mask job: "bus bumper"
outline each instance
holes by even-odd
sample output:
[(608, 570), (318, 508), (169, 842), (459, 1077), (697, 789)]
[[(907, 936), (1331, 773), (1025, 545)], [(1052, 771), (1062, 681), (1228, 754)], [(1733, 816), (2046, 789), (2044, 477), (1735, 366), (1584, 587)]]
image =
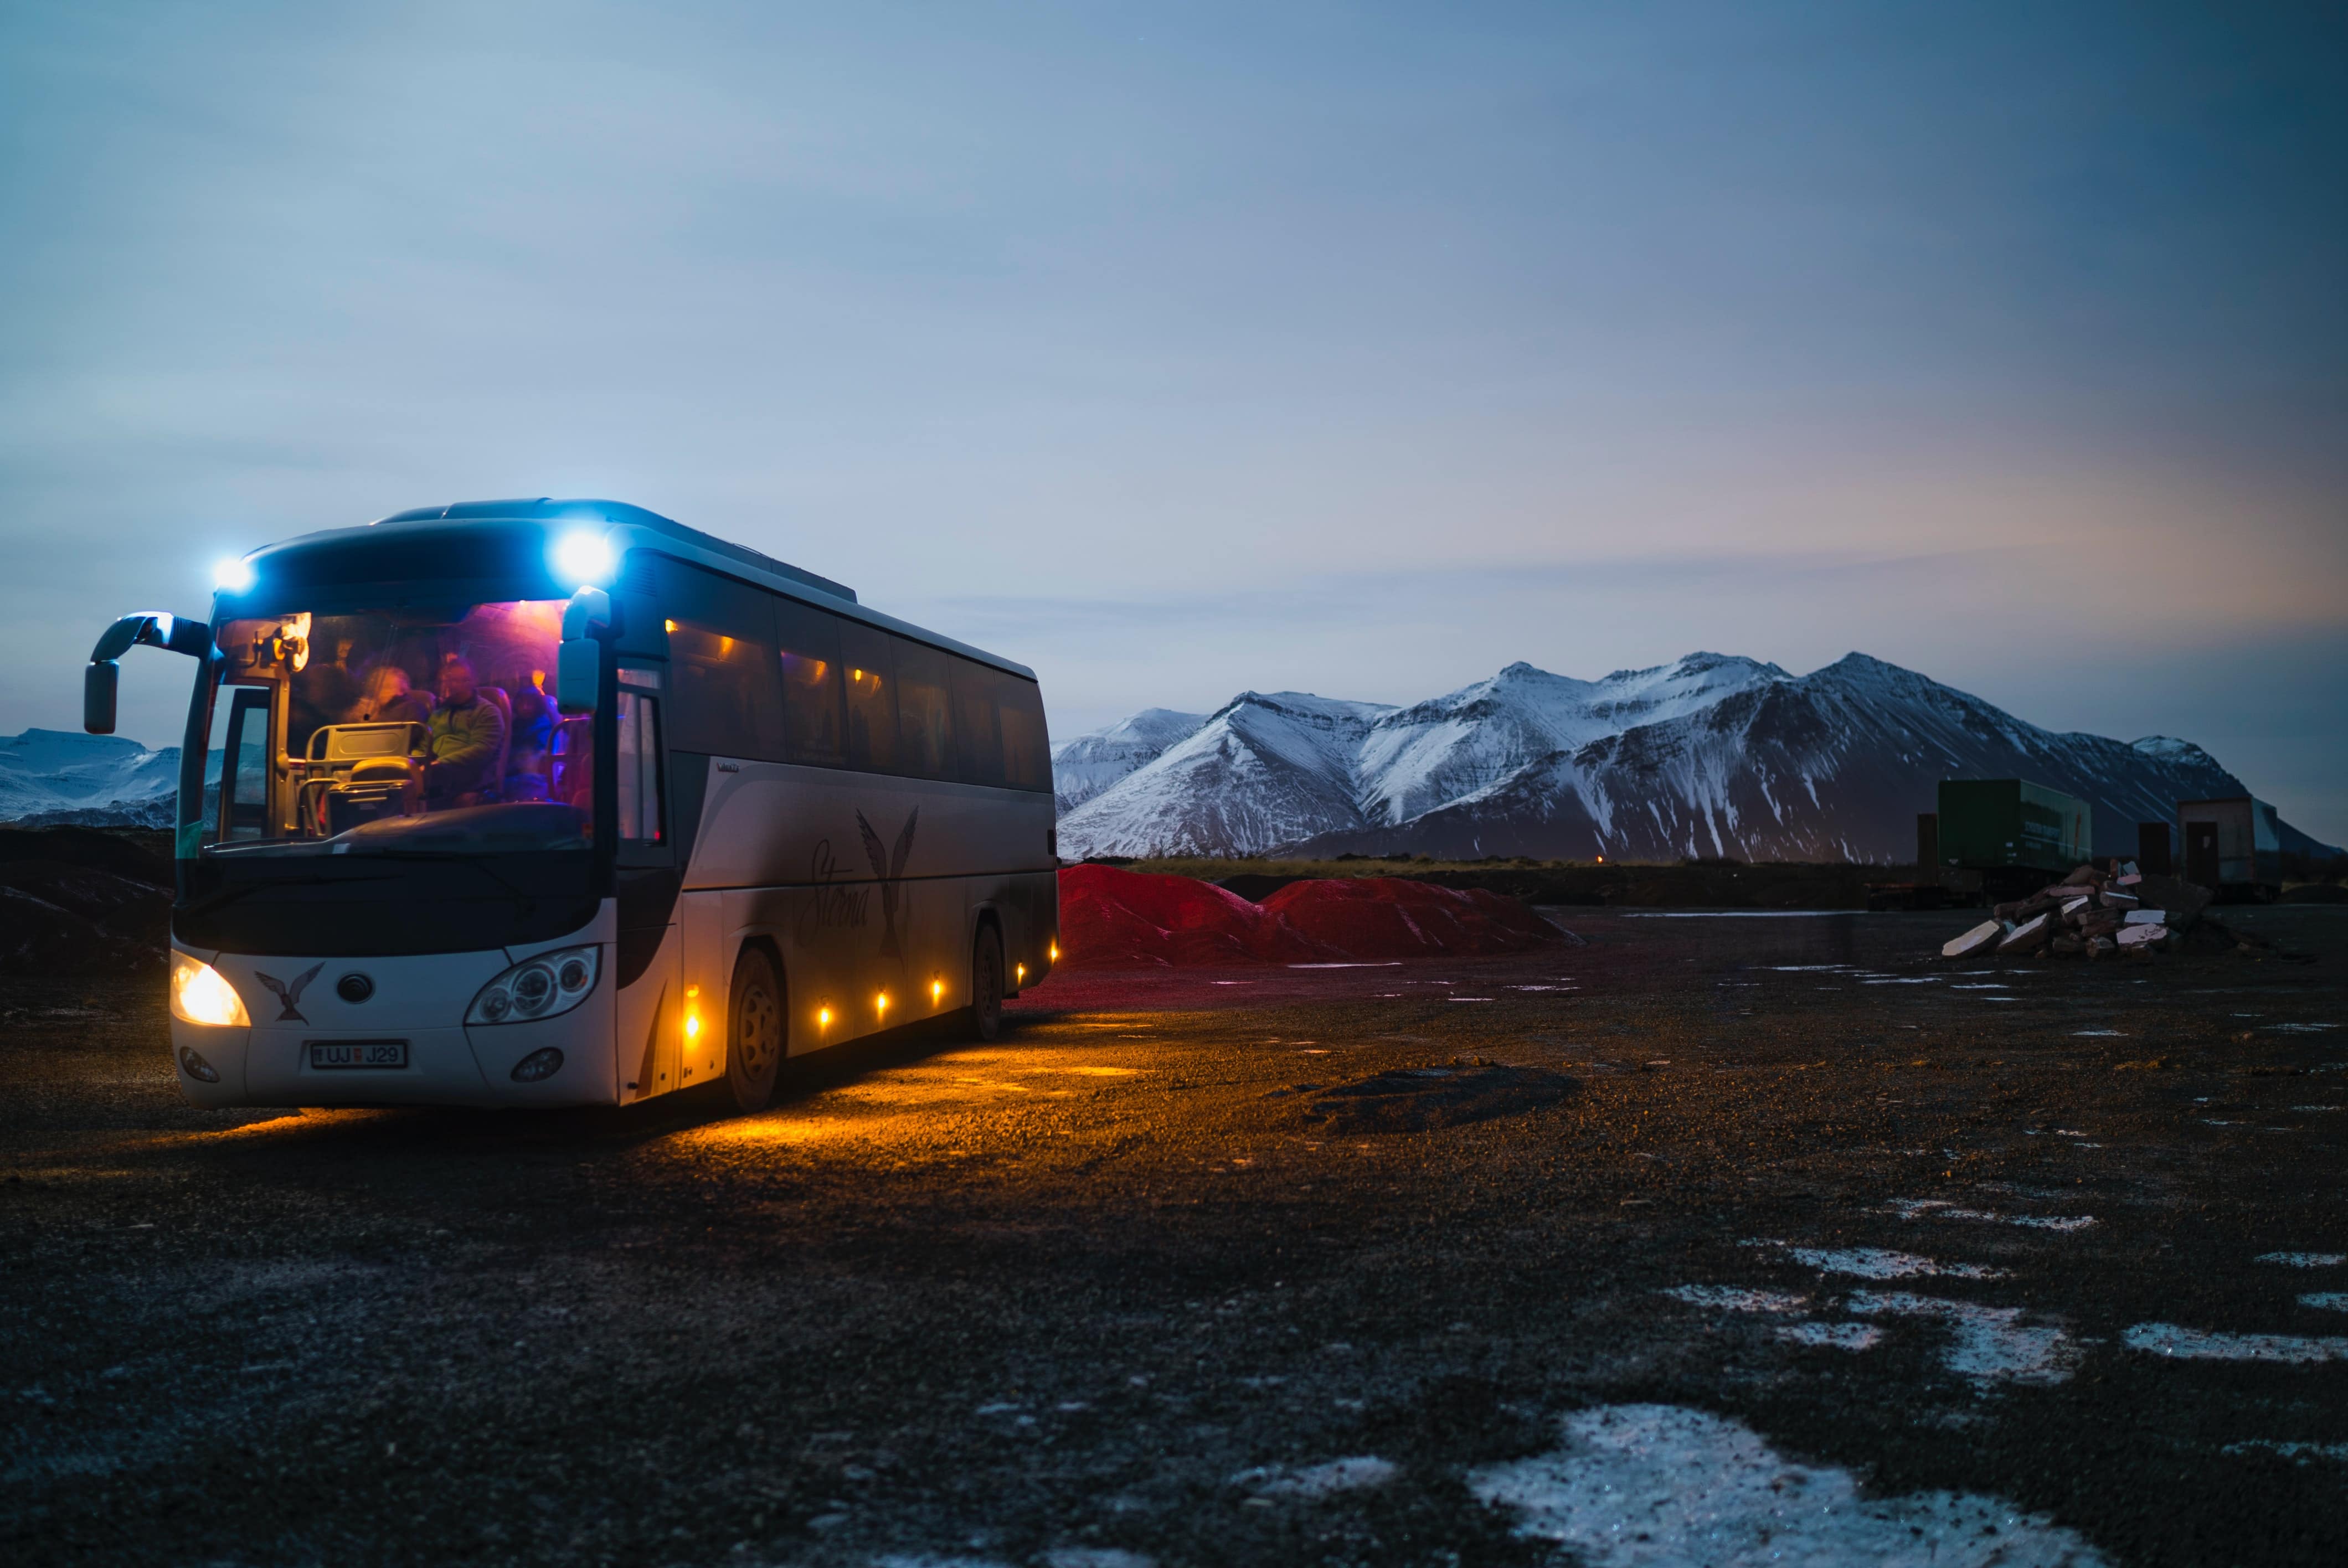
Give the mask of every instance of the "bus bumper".
[[(480, 989), (516, 960), (504, 950), (396, 958), (331, 959), (189, 953), (214, 967), (238, 993), (252, 1020), (251, 1027), (212, 1027), (171, 1020), (172, 1061), (182, 1097), (198, 1107), (379, 1105), (553, 1107), (618, 1103), (613, 1045), (614, 974), (608, 948), (595, 989), (581, 1004), (551, 1019), (494, 1026), (466, 1026), (463, 1016)], [(335, 1066), (328, 1061), (355, 1053), (325, 1047), (397, 1047), (398, 1066)], [(335, 991), (338, 979), (352, 972), (366, 974), (371, 989), (364, 1000), (351, 1003)], [(283, 993), (290, 977), (312, 977), (290, 1002)], [(549, 1050), (560, 1053), (560, 1065), (543, 1070)]]

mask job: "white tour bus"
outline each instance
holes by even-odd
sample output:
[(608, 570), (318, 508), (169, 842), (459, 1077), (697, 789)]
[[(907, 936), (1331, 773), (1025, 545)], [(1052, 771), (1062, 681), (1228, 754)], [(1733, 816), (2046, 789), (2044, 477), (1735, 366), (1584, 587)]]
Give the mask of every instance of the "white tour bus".
[(86, 728), (113, 731), (119, 657), (143, 642), (197, 661), (180, 783), (170, 987), (173, 1050), (182, 1093), (201, 1106), (421, 1103), (541, 1106), (624, 1103), (722, 1079), (744, 1110), (767, 1102), (784, 1059), (955, 1011), (993, 1039), (1004, 996), (1044, 977), (1057, 956), (1055, 813), (1043, 702), (1030, 670), (864, 609), (850, 589), (628, 505), (539, 499), (432, 507), (276, 544), (223, 567), (210, 624), (155, 612), (123, 617), (99, 640), (86, 677)]

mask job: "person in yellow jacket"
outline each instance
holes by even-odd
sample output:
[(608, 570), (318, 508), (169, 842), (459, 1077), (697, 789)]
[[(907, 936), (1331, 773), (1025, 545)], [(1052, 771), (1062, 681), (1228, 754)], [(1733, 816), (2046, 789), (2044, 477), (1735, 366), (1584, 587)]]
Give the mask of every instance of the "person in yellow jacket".
[(461, 654), (450, 653), (441, 664), (438, 684), (439, 701), (430, 713), (430, 758), (424, 784), (427, 809), (473, 803), (463, 797), (475, 796), (499, 782), (493, 776), (506, 741), (506, 722), (500, 708), (479, 693), (474, 668)]

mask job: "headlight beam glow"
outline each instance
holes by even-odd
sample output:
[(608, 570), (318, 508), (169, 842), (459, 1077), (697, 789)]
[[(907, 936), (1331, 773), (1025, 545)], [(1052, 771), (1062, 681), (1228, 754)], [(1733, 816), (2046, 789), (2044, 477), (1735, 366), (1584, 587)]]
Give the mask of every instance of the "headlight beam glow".
[(172, 958), (170, 1007), (173, 1016), (186, 1022), (211, 1027), (251, 1027), (251, 1017), (238, 994), (219, 972), (210, 965), (183, 953), (173, 952)]

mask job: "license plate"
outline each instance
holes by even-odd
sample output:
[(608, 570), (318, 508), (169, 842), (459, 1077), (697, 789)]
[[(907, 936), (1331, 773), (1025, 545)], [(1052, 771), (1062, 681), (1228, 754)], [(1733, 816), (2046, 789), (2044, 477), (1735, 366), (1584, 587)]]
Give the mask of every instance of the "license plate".
[(408, 1041), (402, 1040), (307, 1041), (310, 1066), (314, 1070), (374, 1069), (405, 1069), (408, 1063)]

